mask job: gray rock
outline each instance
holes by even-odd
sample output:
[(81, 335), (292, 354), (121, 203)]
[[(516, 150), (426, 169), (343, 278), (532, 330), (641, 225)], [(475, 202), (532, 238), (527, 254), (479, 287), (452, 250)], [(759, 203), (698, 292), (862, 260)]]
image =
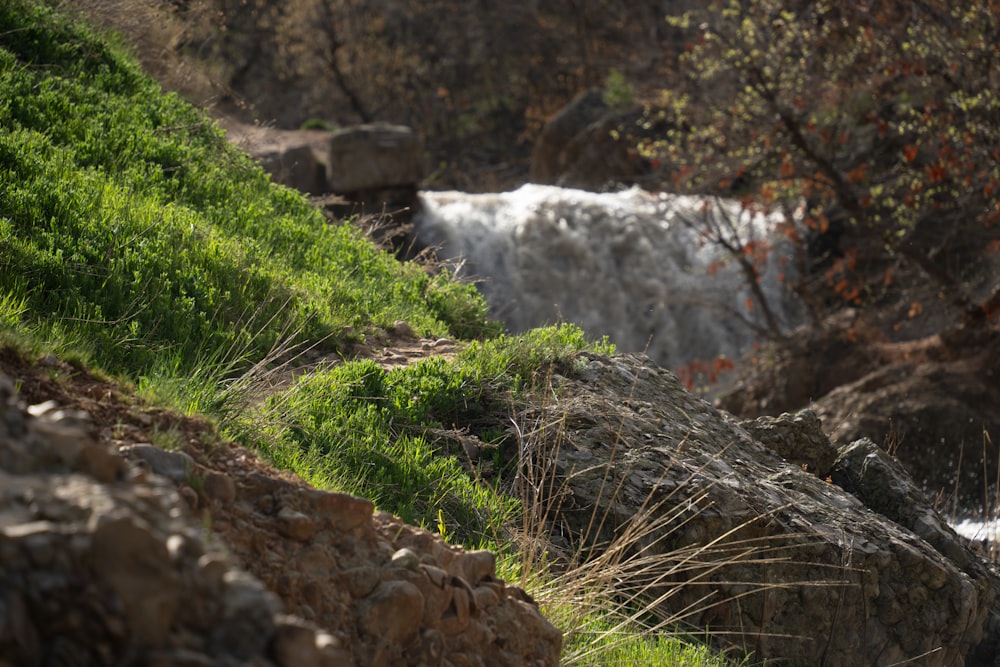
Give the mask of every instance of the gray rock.
[(328, 178), (331, 192), (342, 194), (355, 193), (415, 185), (421, 182), (426, 174), (426, 165), (421, 139), (408, 127), (383, 123), (374, 123), (345, 128), (334, 132), (330, 139), (330, 148)]
[(269, 152), (259, 154), (256, 156), (262, 167), (271, 175), (274, 182), (294, 188), (306, 194), (318, 195), (327, 192), (326, 170), (323, 164), (318, 160), (312, 147), (307, 143), (279, 147)]
[(129, 457), (135, 457), (145, 462), (153, 472), (168, 478), (175, 482), (188, 482), (192, 473), (196, 469), (196, 464), (192, 457), (184, 452), (165, 450), (148, 443), (140, 443), (122, 448), (122, 453)]
[[(577, 543), (594, 546), (598, 555), (629, 531), (640, 531), (624, 549), (646, 556), (631, 573), (626, 561), (619, 575), (626, 581), (663, 581), (647, 593), (662, 596), (661, 613), (683, 614), (686, 622), (722, 634), (732, 632), (740, 648), (762, 659), (828, 666), (886, 665), (920, 658), (921, 664), (944, 667), (978, 664), (971, 659), (998, 598), (998, 581), (978, 559), (957, 544), (902, 469), (863, 442), (845, 450), (834, 468), (832, 483), (809, 473), (749, 435), (734, 419), (687, 393), (674, 376), (638, 354), (611, 358), (589, 357), (580, 376), (570, 375), (558, 386), (559, 414), (600, 414), (602, 419), (569, 421), (553, 443), (541, 437), (526, 445), (532, 461), (525, 463), (523, 474), (546, 473), (555, 476), (543, 487), (560, 491), (548, 499), (562, 529), (576, 535)], [(790, 452), (813, 451), (816, 430), (808, 426), (802, 442), (796, 442), (796, 429), (781, 429), (780, 445)], [(826, 450), (807, 457), (819, 469), (826, 467)], [(534, 417), (546, 423), (559, 423), (558, 414), (538, 414)], [(785, 417), (786, 427), (797, 420)]]
[(804, 410), (794, 414), (784, 413), (778, 417), (761, 417), (741, 422), (741, 426), (747, 430), (752, 436), (789, 462), (801, 466), (807, 471), (821, 478), (826, 478), (838, 456), (838, 451), (822, 430), (822, 423), (814, 411)]

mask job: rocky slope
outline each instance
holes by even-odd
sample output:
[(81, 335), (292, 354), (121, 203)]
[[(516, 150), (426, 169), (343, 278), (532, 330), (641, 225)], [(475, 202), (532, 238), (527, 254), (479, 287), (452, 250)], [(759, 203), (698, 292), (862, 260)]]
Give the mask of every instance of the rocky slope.
[(492, 553), (465, 551), (374, 509), (367, 500), (313, 489), (296, 478), (272, 469), (243, 448), (218, 440), (207, 423), (150, 409), (115, 386), (51, 358), (36, 366), (5, 350), (0, 359), (3, 417), (0, 440), (0, 665), (273, 665), (302, 667), (312, 665), (558, 665), (562, 638), (526, 593), (497, 579)]

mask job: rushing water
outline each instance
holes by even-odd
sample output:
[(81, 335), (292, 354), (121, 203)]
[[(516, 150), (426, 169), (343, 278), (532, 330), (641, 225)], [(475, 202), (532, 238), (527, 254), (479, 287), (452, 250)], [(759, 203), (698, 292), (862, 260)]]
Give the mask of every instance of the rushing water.
[(636, 188), (614, 193), (600, 193), (528, 184), (513, 192), (490, 194), (421, 192), (421, 209), (413, 223), (418, 244), (438, 247), (438, 256), (450, 262), (457, 274), (477, 281), (494, 314), (515, 332), (560, 321), (577, 323), (592, 337), (608, 336), (622, 351), (645, 351), (660, 364), (675, 369), (695, 359), (710, 360), (722, 355), (735, 359), (758, 339), (748, 322), (761, 325), (761, 308), (746, 306), (751, 293), (739, 268), (717, 244), (708, 242), (692, 223), (708, 215), (717, 222), (732, 220), (741, 239), (770, 239), (773, 245), (759, 284), (784, 328), (798, 321), (795, 305), (778, 274), (790, 271), (789, 248), (776, 239), (776, 218), (742, 212), (736, 202), (649, 193)]

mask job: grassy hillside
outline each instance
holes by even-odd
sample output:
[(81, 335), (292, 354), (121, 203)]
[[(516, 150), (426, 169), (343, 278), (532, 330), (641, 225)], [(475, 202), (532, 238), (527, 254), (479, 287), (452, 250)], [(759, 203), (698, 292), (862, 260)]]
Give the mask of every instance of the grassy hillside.
[[(366, 495), (384, 509), (469, 545), (487, 544), (505, 555), (512, 574), (519, 568), (509, 536), (522, 508), (517, 498), (503, 492), (505, 475), (516, 462), (516, 447), (503, 425), (554, 363), (564, 363), (582, 348), (611, 352), (609, 343), (588, 343), (576, 326), (560, 326), (510, 338), (486, 318), (486, 305), (474, 288), (397, 261), (368, 242), (350, 225), (331, 225), (296, 192), (277, 186), (245, 156), (228, 145), (212, 120), (148, 79), (123, 49), (36, 0), (8, 0), (0, 6), (0, 342), (29, 356), (54, 353), (132, 383), (150, 400), (213, 418), (222, 431), (320, 486)], [(308, 349), (311, 359), (334, 359), (365, 334), (387, 328), (400, 319), (425, 336), (450, 336), (466, 343), (454, 360), (432, 358), (391, 372), (364, 359), (321, 364), (292, 378), (288, 371)], [(586, 613), (568, 614), (579, 642), (593, 644), (602, 627), (619, 636), (586, 664), (618, 664), (619, 659), (667, 663), (716, 664), (704, 650), (631, 634), (633, 626), (588, 610), (613, 607), (595, 603), (592, 589)], [(477, 437), (488, 465), (476, 467), (463, 457), (457, 427)], [(526, 580), (544, 574), (521, 571)]]
[[(9, 333), (59, 351), (70, 352), (190, 411), (200, 410), (220, 418), (224, 427), (271, 448), (274, 455), (309, 477), (374, 497), (414, 522), (436, 515), (437, 503), (417, 503), (423, 509), (409, 511), (420, 490), (402, 489), (396, 498), (378, 490), (385, 475), (368, 476), (374, 443), (410, 447), (395, 437), (404, 422), (420, 423), (444, 400), (465, 403), (483, 393), (455, 367), (441, 365), (388, 375), (371, 364), (351, 365), (309, 378), (261, 411), (255, 409), (252, 431), (240, 407), (255, 380), (305, 349), (334, 355), (358, 336), (405, 319), (419, 334), (469, 339), (498, 333), (498, 327), (486, 319), (486, 305), (473, 288), (398, 262), (369, 243), (350, 225), (331, 226), (297, 192), (274, 185), (248, 158), (226, 143), (220, 130), (201, 112), (163, 91), (116, 48), (38, 3), (13, 1), (0, 7), (0, 87), (4, 92), (0, 126), (0, 317)], [(323, 429), (339, 423), (338, 431), (325, 437), (306, 426), (288, 431), (258, 428), (261, 423), (295, 424), (321, 418)], [(415, 382), (426, 395), (442, 391), (447, 397), (408, 398), (405, 407), (390, 396)], [(401, 414), (377, 419), (370, 413), (396, 408)], [(322, 461), (326, 454), (340, 452), (336, 465)], [(362, 399), (352, 398), (352, 391), (363, 387)], [(339, 387), (332, 394), (316, 388)]]

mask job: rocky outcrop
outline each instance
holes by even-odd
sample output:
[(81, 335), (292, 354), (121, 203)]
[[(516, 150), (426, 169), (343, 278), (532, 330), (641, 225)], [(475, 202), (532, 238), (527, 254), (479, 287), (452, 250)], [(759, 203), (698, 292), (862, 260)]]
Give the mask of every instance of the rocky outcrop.
[(599, 90), (591, 89), (578, 94), (573, 100), (547, 121), (535, 143), (531, 158), (530, 175), (532, 182), (543, 184), (556, 184), (565, 166), (561, 153), (571, 141), (591, 124), (596, 122), (610, 112), (610, 108), (606, 105)]
[[(2, 378), (0, 392), (0, 665), (276, 665), (289, 667), (371, 665), (558, 665), (561, 637), (522, 592), (496, 579), (494, 557), (488, 552), (466, 552), (384, 514), (373, 515), (371, 503), (358, 498), (315, 490), (292, 478), (248, 465), (249, 453), (231, 446), (218, 446), (210, 468), (191, 454), (134, 442), (123, 455), (94, 436), (87, 413), (45, 402), (24, 410), (16, 404), (12, 383)], [(120, 422), (115, 432), (128, 433), (140, 427)], [(220, 535), (234, 546), (227, 550)]]
[(976, 647), (992, 641), (991, 630), (998, 593), (997, 580), (949, 528), (897, 463), (867, 440), (837, 451), (823, 434), (816, 416), (808, 413), (741, 423), (687, 393), (674, 376), (637, 354), (612, 357), (582, 356), (566, 375), (553, 378), (554, 405), (528, 416), (546, 424), (559, 423), (562, 429), (540, 428), (525, 448), (522, 476), (541, 471), (553, 477), (546, 485), (559, 532), (602, 553), (618, 547), (630, 550), (635, 567), (620, 565), (622, 582), (643, 588), (648, 599), (659, 599), (658, 610), (732, 640), (757, 658), (827, 666), (890, 665), (919, 659), (919, 664), (940, 667), (984, 664)]
[(657, 166), (640, 155), (637, 147), (641, 137), (652, 138), (664, 132), (658, 121), (647, 118), (641, 109), (618, 109), (607, 106), (600, 90), (588, 90), (579, 94), (544, 125), (533, 147), (530, 165), (530, 178), (532, 182), (595, 191), (599, 191), (632, 185), (654, 185), (659, 179), (654, 175)]
[(993, 497), (1000, 457), (1000, 442), (993, 437), (1000, 429), (1000, 329), (995, 325), (972, 329), (949, 327), (939, 334), (902, 342), (887, 341), (875, 328), (858, 321), (858, 313), (844, 312), (839, 318), (826, 321), (822, 329), (802, 328), (779, 346), (769, 346), (759, 356), (768, 363), (744, 367), (742, 377), (716, 400), (721, 408), (746, 417), (809, 408), (821, 418), (832, 441), (845, 444), (866, 436), (892, 452), (929, 496), (947, 498), (947, 509), (961, 516), (983, 511), (983, 497)]

